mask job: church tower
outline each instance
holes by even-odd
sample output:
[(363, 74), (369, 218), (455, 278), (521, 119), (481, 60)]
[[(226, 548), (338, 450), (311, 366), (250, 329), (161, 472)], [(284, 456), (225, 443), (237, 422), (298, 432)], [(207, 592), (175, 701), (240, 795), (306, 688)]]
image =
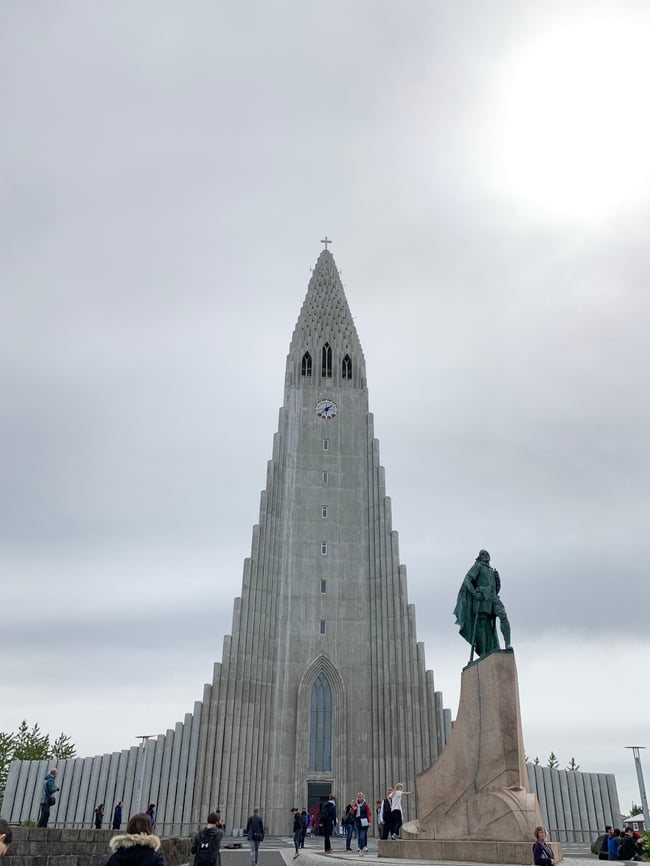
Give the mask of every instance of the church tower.
[[(364, 356), (327, 238), (312, 275), (293, 336), (286, 365), (284, 398), (249, 558), (245, 560), (241, 593), (234, 603), (232, 634), (224, 638), (222, 657), (194, 710), (165, 733), (120, 752), (55, 762), (64, 781), (52, 825), (80, 827), (87, 821), (88, 803), (123, 801), (125, 814), (132, 815), (153, 801), (157, 807), (156, 831), (163, 835), (193, 834), (213, 808), (220, 808), (229, 829), (244, 827), (253, 808), (259, 806), (270, 833), (288, 833), (290, 807), (315, 804), (333, 792), (341, 807), (361, 790), (371, 803), (398, 780), (413, 789), (416, 775), (436, 760), (451, 730), (451, 716), (425, 667), (424, 646), (417, 643), (414, 606), (408, 604), (405, 566), (401, 565), (368, 399)], [(3, 808), (10, 821), (23, 821), (38, 816), (41, 780), (53, 762), (14, 761), (10, 769)]]
[(364, 355), (335, 262), (326, 245), (318, 258), (292, 338), (286, 366), (284, 397), (250, 556), (245, 562), (241, 597), (235, 601), (232, 636), (225, 639), (222, 658), (204, 698), (194, 802), (197, 820), (217, 803), (227, 808), (229, 826), (243, 826), (253, 806), (260, 806), (271, 832), (285, 831), (290, 807), (316, 803), (332, 791), (342, 806), (361, 789), (372, 803), (388, 785), (401, 781), (412, 787), (417, 774), (434, 762), (445, 741), (441, 695), (434, 692), (432, 671), (426, 671), (423, 645), (416, 642), (414, 606), (408, 604), (406, 571), (399, 559), (397, 533), (392, 530), (390, 507), (369, 408)]

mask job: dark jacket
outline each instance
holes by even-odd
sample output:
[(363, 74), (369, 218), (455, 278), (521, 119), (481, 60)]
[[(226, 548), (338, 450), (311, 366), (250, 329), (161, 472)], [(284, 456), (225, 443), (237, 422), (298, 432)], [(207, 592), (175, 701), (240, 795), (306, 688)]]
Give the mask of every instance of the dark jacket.
[(105, 866), (165, 866), (163, 857), (160, 849), (161, 847), (160, 839), (156, 835), (134, 834), (115, 835), (109, 842), (109, 848), (113, 852)]
[(119, 829), (122, 821), (122, 808), (119, 804), (115, 806), (113, 818), (113, 829)]
[(550, 847), (544, 843), (536, 841), (533, 846), (533, 858), (535, 866), (550, 866), (550, 862), (554, 857), (554, 853)]
[(220, 853), (220, 844), (225, 832), (219, 827), (210, 826), (205, 828), (195, 835), (194, 839), (191, 846), (191, 853), (196, 854), (204, 838), (210, 845), (215, 844), (211, 841), (216, 838), (216, 843), (214, 849), (216, 856), (215, 863), (218, 864), (221, 862)]
[(294, 833), (302, 831), (302, 818), (300, 812), (295, 812), (293, 819), (293, 828), (292, 832)]
[(620, 844), (618, 850), (618, 860), (633, 860), (637, 852), (636, 849), (636, 841), (633, 835), (625, 834), (621, 837)]
[(254, 834), (260, 834), (263, 840), (264, 834), (264, 830), (262, 818), (258, 815), (251, 815), (248, 819), (246, 827), (246, 834), (249, 841), (254, 841)]

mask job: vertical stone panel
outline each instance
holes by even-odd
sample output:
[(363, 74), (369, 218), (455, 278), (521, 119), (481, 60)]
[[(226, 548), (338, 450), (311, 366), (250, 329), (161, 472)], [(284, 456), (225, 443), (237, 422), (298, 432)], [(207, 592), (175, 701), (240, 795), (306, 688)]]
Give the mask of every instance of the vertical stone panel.
[(611, 774), (607, 774), (605, 777), (609, 804), (609, 809), (605, 815), (605, 823), (614, 824), (614, 816), (618, 816), (622, 814), (620, 808), (618, 795), (615, 780), (615, 776)]
[(110, 805), (110, 825), (112, 828), (113, 813), (116, 803), (123, 799), (123, 791), (117, 789), (117, 772), (119, 760), (119, 753), (115, 752), (106, 756), (108, 763), (108, 770), (106, 786), (106, 798)]
[(164, 739), (161, 771), (159, 789), (158, 793), (157, 808), (158, 813), (157, 820), (164, 824), (165, 818), (165, 806), (169, 795), (171, 764), (175, 738), (175, 733), (173, 729), (168, 729)]
[(199, 775), (197, 771), (201, 724), (204, 704), (199, 701), (195, 702), (192, 717), (189, 748), (188, 769), (188, 775), (186, 787), (186, 795), (183, 810), (183, 835), (188, 832), (188, 826), (195, 824), (193, 820), (194, 790), (196, 790), (195, 781)]
[(100, 771), (101, 767), (101, 756), (96, 756), (89, 760), (90, 764), (90, 774), (86, 798), (86, 805), (84, 813), (81, 819), (83, 825), (90, 828), (94, 827), (95, 809), (103, 801), (98, 792)]
[(590, 840), (583, 838), (580, 812), (578, 803), (576, 777), (577, 772), (567, 772), (567, 782), (569, 798), (569, 807), (571, 818), (571, 825), (573, 832), (568, 835), (568, 841), (573, 842), (584, 842)]
[(584, 774), (584, 788), (587, 813), (589, 817), (589, 826), (594, 828), (601, 826), (597, 816), (593, 791), (592, 779), (590, 774)]

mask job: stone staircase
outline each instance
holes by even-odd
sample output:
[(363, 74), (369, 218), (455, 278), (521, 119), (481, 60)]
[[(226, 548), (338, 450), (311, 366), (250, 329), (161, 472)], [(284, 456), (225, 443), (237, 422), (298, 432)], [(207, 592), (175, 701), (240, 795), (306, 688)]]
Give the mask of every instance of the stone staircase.
[[(109, 840), (116, 833), (109, 830), (38, 828), (12, 827), (13, 840), (4, 858), (5, 866), (105, 866), (110, 855)], [(163, 855), (166, 866), (182, 866), (191, 860), (190, 849), (192, 838), (161, 837)]]

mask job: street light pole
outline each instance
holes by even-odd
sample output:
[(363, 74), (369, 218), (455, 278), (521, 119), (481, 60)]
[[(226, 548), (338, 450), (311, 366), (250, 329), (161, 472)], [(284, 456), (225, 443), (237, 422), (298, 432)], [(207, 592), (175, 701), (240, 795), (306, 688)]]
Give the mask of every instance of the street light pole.
[(633, 753), (639, 788), (644, 821), (644, 830), (650, 830), (650, 813), (648, 809), (648, 804), (641, 763), (640, 756), (640, 749), (644, 749), (646, 746), (626, 746), (626, 748), (631, 749)]
[(144, 779), (145, 759), (146, 742), (155, 735), (137, 735), (136, 738), (141, 740), (139, 750), (140, 770), (139, 774), (136, 798), (136, 810), (141, 812), (141, 805), (142, 791)]

